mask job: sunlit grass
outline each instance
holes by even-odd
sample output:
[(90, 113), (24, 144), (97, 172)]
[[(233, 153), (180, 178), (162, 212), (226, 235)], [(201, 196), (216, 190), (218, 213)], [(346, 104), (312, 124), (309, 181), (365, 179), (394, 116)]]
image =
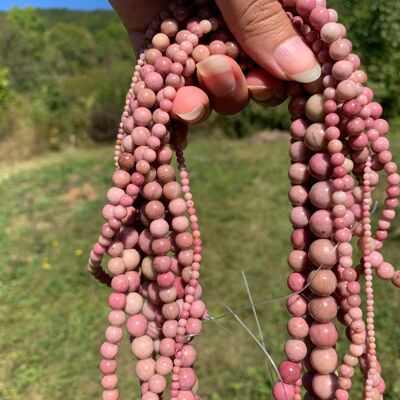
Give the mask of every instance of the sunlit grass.
[[(0, 304), (1, 318), (0, 342), (2, 357), (0, 365), (0, 400), (58, 400), (65, 399), (88, 400), (101, 398), (98, 348), (106, 325), (108, 289), (101, 286), (86, 273), (86, 260), (91, 244), (98, 237), (104, 195), (109, 185), (113, 167), (111, 147), (86, 151), (66, 152), (17, 166), (15, 170), (3, 167), (0, 171), (0, 225), (4, 228), (0, 236), (1, 294)], [(287, 294), (286, 279), (288, 272), (286, 257), (290, 247), (289, 237), (291, 229), (288, 219), (287, 143), (280, 141), (262, 145), (251, 144), (246, 140), (236, 141), (197, 138), (191, 143), (187, 153), (188, 166), (197, 208), (199, 212), (204, 250), (204, 260), (201, 279), (210, 314), (215, 317), (226, 312), (220, 301), (237, 310), (249, 305), (241, 273), (245, 271), (255, 303)], [(200, 393), (204, 399), (270, 399), (269, 377), (263, 354), (231, 316), (217, 321), (234, 332), (230, 334), (212, 322), (205, 323), (204, 335), (195, 340), (196, 347), (202, 349), (197, 363), (200, 379)], [(384, 368), (388, 389), (385, 400), (399, 400), (400, 345), (399, 292), (388, 282), (376, 281), (378, 349)], [(283, 358), (282, 348), (286, 335), (287, 313), (284, 302), (258, 307), (266, 347), (276, 362)], [(119, 355), (122, 398), (133, 398), (134, 366), (126, 339)], [(394, 236), (388, 243), (384, 254), (396, 265), (400, 264), (399, 239), (399, 221), (393, 226)], [(256, 332), (251, 309), (239, 315)], [(350, 398), (357, 400), (361, 399), (358, 383)], [(400, 142), (397, 138), (394, 153), (399, 154)]]

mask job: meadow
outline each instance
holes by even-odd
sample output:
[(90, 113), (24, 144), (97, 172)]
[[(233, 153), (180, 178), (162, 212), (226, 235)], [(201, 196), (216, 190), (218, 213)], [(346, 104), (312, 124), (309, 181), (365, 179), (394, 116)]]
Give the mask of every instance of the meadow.
[[(106, 325), (108, 288), (100, 286), (86, 271), (87, 255), (102, 222), (101, 212), (113, 168), (112, 145), (50, 153), (44, 157), (0, 166), (0, 224), (3, 228), (0, 238), (0, 311), (0, 347), (2, 355), (0, 365), (0, 400), (62, 400), (66, 399), (93, 400), (101, 397), (98, 348)], [(204, 261), (201, 273), (201, 280), (210, 314), (215, 317), (225, 313), (224, 303), (236, 310), (248, 307), (248, 300), (240, 271), (245, 271), (256, 303), (288, 294), (286, 278), (289, 272), (286, 261), (290, 246), (290, 234), (287, 169), (289, 162), (287, 151), (288, 136), (283, 134), (281, 139), (265, 144), (254, 143), (247, 138), (238, 140), (213, 137), (192, 137), (187, 151), (188, 167), (191, 172), (193, 191), (199, 212), (204, 248)], [(205, 323), (204, 335), (195, 339), (195, 346), (202, 351), (197, 364), (200, 380), (200, 393), (203, 400), (270, 399), (270, 377), (264, 355), (231, 316)], [(376, 280), (378, 353), (381, 359), (387, 384), (386, 400), (398, 400), (400, 396), (400, 294), (391, 283)], [(257, 307), (267, 348), (277, 363), (282, 359), (288, 314), (283, 301)], [(129, 349), (129, 340), (125, 338), (119, 356), (122, 398), (135, 398), (134, 361)], [(399, 265), (400, 222), (393, 225), (384, 253), (390, 262)], [(400, 162), (400, 137), (392, 132), (393, 152)], [(239, 313), (252, 330), (257, 331), (250, 310)], [(360, 382), (354, 384), (351, 394), (351, 400), (361, 400)], [(344, 354), (346, 341), (342, 340), (337, 349)], [(377, 199), (382, 202), (382, 192)]]

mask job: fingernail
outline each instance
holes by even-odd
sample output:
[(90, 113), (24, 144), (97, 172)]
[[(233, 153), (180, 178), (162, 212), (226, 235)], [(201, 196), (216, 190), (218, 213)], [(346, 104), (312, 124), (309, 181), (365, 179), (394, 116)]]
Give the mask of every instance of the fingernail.
[(253, 99), (254, 99), (261, 102), (270, 100), (275, 97), (275, 93), (274, 93), (272, 88), (268, 86), (254, 85), (248, 85), (248, 88)]
[(321, 74), (321, 68), (313, 53), (310, 49), (302, 40), (299, 36), (294, 36), (281, 43), (274, 52), (273, 57), (278, 65), (286, 74), (289, 78), (302, 83), (307, 83), (318, 79)]
[(191, 111), (186, 113), (176, 114), (181, 120), (189, 124), (194, 124), (199, 122), (208, 117), (209, 113), (209, 112), (203, 104), (200, 104), (199, 106), (195, 108)]
[(215, 55), (207, 58), (197, 64), (197, 71), (200, 77), (202, 83), (210, 93), (218, 97), (225, 97), (232, 93), (236, 87), (236, 81), (233, 73), (233, 69), (227, 59), (221, 56)]

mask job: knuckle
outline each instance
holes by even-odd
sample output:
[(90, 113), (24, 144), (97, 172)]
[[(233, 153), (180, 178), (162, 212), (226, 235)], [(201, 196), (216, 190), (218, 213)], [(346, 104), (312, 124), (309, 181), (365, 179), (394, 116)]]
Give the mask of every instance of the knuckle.
[(283, 9), (280, 3), (276, 0), (252, 0), (243, 11), (239, 18), (238, 22), (244, 30), (244, 35), (249, 38), (251, 38), (268, 35), (283, 36), (287, 31), (292, 29)]

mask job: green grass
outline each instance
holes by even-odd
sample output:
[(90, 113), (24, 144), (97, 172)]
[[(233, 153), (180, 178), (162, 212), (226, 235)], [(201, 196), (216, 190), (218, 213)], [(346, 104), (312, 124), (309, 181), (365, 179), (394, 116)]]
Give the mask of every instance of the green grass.
[[(0, 239), (1, 290), (0, 373), (0, 400), (58, 400), (65, 399), (88, 400), (101, 398), (98, 348), (106, 326), (108, 289), (100, 285), (85, 272), (87, 255), (102, 222), (101, 211), (113, 168), (111, 147), (87, 151), (65, 152), (0, 170), (0, 226), (4, 227)], [(258, 146), (248, 142), (198, 138), (192, 141), (187, 156), (193, 191), (199, 212), (204, 248), (204, 261), (201, 280), (211, 316), (217, 316), (225, 312), (221, 300), (236, 310), (247, 305), (246, 293), (240, 271), (245, 270), (256, 302), (287, 295), (286, 279), (288, 272), (286, 257), (290, 249), (290, 235), (287, 169), (287, 143), (280, 141)], [(203, 399), (271, 399), (267, 368), (261, 352), (232, 318), (223, 318), (217, 322), (231, 330), (231, 335), (214, 323), (206, 323), (203, 337), (196, 338), (195, 345), (202, 349), (197, 366), (200, 378), (200, 393)], [(400, 399), (400, 343), (399, 292), (388, 282), (376, 281), (378, 346), (388, 387), (385, 400)], [(277, 362), (283, 358), (282, 346), (286, 337), (286, 323), (288, 316), (284, 303), (275, 303), (259, 307), (260, 319), (268, 348)], [(119, 355), (122, 399), (134, 398), (134, 362), (126, 339)], [(393, 228), (393, 239), (389, 240), (384, 252), (388, 259), (396, 265), (400, 264), (400, 255), (398, 250), (399, 226), (398, 221)], [(361, 399), (359, 383), (355, 383), (351, 398), (355, 400)], [(251, 311), (240, 313), (255, 331)], [(394, 153), (399, 154), (400, 142), (396, 137)], [(342, 353), (346, 350), (342, 344), (339, 348)]]

